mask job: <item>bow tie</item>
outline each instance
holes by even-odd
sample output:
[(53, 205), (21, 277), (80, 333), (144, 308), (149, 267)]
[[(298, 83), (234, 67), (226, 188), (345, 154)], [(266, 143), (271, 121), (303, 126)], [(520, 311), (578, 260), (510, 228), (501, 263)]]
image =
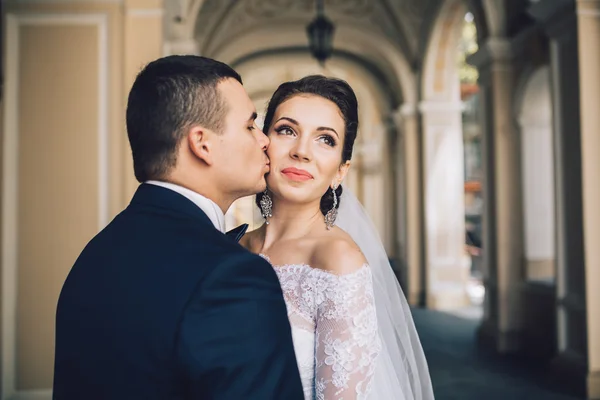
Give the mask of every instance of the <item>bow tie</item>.
[(243, 224), (231, 230), (226, 233), (226, 236), (237, 242), (243, 237), (247, 230), (249, 226), (248, 224)]

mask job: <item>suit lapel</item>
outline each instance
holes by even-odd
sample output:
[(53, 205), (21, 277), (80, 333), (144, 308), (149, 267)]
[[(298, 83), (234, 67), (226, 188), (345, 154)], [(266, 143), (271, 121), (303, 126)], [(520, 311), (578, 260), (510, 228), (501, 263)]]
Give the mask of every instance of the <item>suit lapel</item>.
[(239, 242), (246, 232), (248, 228), (249, 224), (243, 224), (227, 232), (226, 235), (233, 240), (237, 242)]

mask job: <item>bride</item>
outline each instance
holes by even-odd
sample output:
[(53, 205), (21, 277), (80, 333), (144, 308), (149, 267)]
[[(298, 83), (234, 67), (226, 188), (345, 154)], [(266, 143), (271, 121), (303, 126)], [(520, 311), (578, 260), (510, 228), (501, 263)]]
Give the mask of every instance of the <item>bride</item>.
[(426, 400), (434, 398), (426, 361), (405, 298), (395, 277), (376, 231), (357, 199), (351, 194), (342, 190), (341, 184), (348, 171), (358, 127), (358, 104), (354, 92), (345, 81), (319, 76), (309, 76), (299, 80), (282, 84), (270, 100), (265, 118), (264, 129), (271, 142), (267, 152), (271, 163), (271, 171), (267, 178), (268, 189), (256, 197), (266, 223), (258, 229), (245, 235), (240, 243), (250, 250), (259, 254), (271, 263), (280, 281), (288, 311), (296, 355), (306, 399), (329, 399)]

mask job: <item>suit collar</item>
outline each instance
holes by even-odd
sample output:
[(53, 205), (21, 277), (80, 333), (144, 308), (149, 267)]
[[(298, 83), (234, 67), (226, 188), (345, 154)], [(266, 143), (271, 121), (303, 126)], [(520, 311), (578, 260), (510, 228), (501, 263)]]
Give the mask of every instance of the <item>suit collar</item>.
[(131, 201), (130, 206), (146, 206), (155, 207), (178, 213), (182, 213), (214, 228), (214, 225), (208, 216), (199, 207), (186, 197), (172, 190), (158, 186), (144, 183), (139, 186)]
[[(139, 186), (131, 202), (131, 206), (142, 205), (166, 209), (178, 213), (183, 213), (192, 218), (194, 218), (207, 225), (214, 227), (214, 225), (208, 216), (197, 206), (190, 200), (184, 196), (172, 190), (160, 186), (144, 183)], [(237, 242), (244, 236), (248, 228), (248, 224), (243, 224), (226, 233), (227, 237)]]
[(144, 183), (163, 187), (173, 191), (185, 197), (194, 203), (197, 207), (201, 209), (211, 221), (215, 227), (217, 229), (223, 233), (225, 233), (225, 217), (222, 211), (216, 203), (208, 198), (187, 188), (172, 183), (152, 180), (151, 180)]

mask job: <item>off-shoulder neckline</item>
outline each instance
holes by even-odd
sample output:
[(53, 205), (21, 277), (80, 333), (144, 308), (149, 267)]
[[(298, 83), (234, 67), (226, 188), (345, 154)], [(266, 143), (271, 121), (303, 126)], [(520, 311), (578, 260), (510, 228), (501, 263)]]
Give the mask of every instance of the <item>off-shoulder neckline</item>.
[(370, 271), (370, 267), (366, 262), (359, 268), (354, 271), (347, 273), (341, 274), (326, 270), (313, 267), (308, 264), (304, 263), (290, 264), (280, 264), (282, 265), (274, 264), (270, 259), (270, 257), (262, 253), (257, 254), (267, 261), (272, 267), (276, 272), (281, 272), (292, 269), (308, 269), (311, 273), (322, 274), (329, 276), (340, 277), (350, 277), (356, 275), (365, 271)]

